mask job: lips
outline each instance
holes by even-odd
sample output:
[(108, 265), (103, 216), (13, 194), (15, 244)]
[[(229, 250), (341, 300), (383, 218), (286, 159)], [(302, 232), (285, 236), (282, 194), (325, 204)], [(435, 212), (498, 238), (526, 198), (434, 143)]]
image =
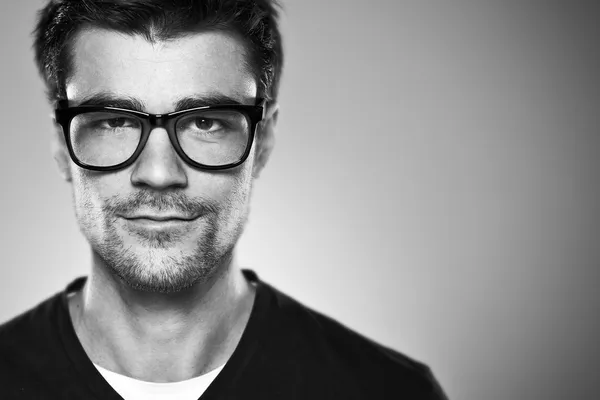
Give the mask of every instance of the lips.
[(196, 214), (191, 214), (179, 212), (153, 212), (150, 210), (137, 210), (133, 213), (118, 213), (117, 215), (122, 218), (133, 221), (140, 220), (159, 222), (178, 221), (192, 221), (198, 218), (200, 216)]
[(156, 235), (168, 235), (161, 238), (165, 241), (167, 237), (172, 240), (176, 238), (182, 239), (185, 234), (199, 227), (198, 221), (200, 216), (194, 217), (178, 214), (160, 215), (152, 214), (136, 214), (125, 217), (121, 217), (124, 224), (123, 228), (128, 232), (146, 240), (155, 239), (160, 237)]
[(182, 232), (191, 229), (194, 223), (199, 217), (199, 215), (188, 215), (180, 213), (163, 213), (139, 212), (139, 211), (134, 214), (122, 215), (121, 217), (129, 229), (139, 233), (144, 232)]
[(128, 216), (123, 218), (130, 220), (146, 220), (159, 222), (174, 221), (192, 221), (198, 217), (193, 217), (174, 215), (137, 215), (135, 216)]

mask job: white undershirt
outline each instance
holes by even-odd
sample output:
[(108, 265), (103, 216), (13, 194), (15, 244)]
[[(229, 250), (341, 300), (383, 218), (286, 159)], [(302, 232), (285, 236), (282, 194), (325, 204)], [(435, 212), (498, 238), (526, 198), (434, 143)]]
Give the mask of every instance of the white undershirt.
[(94, 365), (104, 378), (121, 397), (126, 400), (197, 400), (201, 396), (223, 368), (224, 365), (213, 370), (203, 375), (184, 381), (168, 383), (158, 383), (143, 381), (128, 377), (105, 369), (95, 364)]

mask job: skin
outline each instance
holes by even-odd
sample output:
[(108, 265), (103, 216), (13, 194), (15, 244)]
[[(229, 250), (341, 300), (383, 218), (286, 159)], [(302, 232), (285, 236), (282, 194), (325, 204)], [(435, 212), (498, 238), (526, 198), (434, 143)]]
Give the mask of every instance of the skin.
[[(250, 315), (255, 293), (253, 286), (246, 281), (234, 261), (233, 250), (247, 218), (253, 179), (257, 177), (268, 159), (272, 146), (277, 107), (272, 105), (259, 128), (264, 139), (257, 145), (255, 141), (249, 157), (241, 166), (226, 171), (208, 171), (193, 168), (181, 160), (173, 148), (163, 127), (154, 129), (141, 155), (130, 167), (114, 172), (96, 172), (79, 168), (70, 160), (60, 129), (55, 132), (53, 151), (61, 174), (71, 184), (77, 220), (91, 247), (91, 271), (84, 289), (70, 297), (69, 309), (76, 333), (90, 359), (95, 363), (114, 372), (150, 382), (175, 382), (201, 375), (225, 363), (237, 345)], [(241, 41), (225, 33), (205, 32), (166, 42), (150, 43), (140, 36), (130, 36), (106, 30), (88, 29), (77, 34), (72, 49), (74, 68), (65, 85), (70, 105), (77, 105), (97, 93), (109, 93), (116, 97), (134, 98), (143, 105), (143, 111), (159, 114), (173, 111), (178, 100), (191, 96), (224, 95), (246, 104), (254, 104), (257, 96), (257, 79), (246, 67), (245, 50)], [(139, 224), (130, 220), (131, 214), (181, 213), (173, 199), (191, 203), (188, 211), (196, 218), (175, 227), (159, 223)], [(136, 195), (142, 203), (131, 204)]]

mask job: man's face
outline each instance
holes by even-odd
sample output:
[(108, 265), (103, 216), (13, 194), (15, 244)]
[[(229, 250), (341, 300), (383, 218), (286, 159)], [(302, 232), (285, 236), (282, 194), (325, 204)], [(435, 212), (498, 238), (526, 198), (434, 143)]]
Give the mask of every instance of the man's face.
[[(133, 165), (115, 172), (96, 172), (79, 168), (68, 159), (62, 143), (62, 156), (57, 157), (60, 167), (71, 180), (76, 214), (81, 229), (99, 260), (131, 286), (143, 290), (169, 292), (181, 290), (210, 276), (228, 259), (246, 220), (253, 176), (256, 172), (255, 147), (247, 160), (239, 167), (223, 171), (196, 170), (181, 160), (174, 150), (164, 129), (156, 128), (152, 132), (143, 152)], [(247, 67), (244, 47), (239, 40), (223, 33), (211, 32), (197, 34), (167, 42), (151, 43), (139, 36), (130, 36), (111, 31), (90, 29), (81, 32), (72, 44), (73, 70), (66, 83), (69, 105), (75, 106), (98, 95), (120, 99), (132, 99), (143, 105), (143, 111), (158, 114), (174, 111), (177, 102), (185, 98), (202, 98), (211, 96), (226, 96), (244, 104), (255, 104), (257, 92), (256, 79)]]

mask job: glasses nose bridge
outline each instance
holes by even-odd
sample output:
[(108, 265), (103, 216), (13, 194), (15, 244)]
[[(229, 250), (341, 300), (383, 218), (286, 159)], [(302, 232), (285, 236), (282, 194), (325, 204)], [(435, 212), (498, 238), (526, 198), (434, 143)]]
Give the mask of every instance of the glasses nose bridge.
[(147, 118), (149, 125), (150, 131), (151, 131), (155, 128), (159, 127), (164, 128), (167, 130), (168, 115), (169, 114), (149, 114)]
[(146, 128), (147, 130), (146, 137), (148, 140), (150, 136), (155, 128), (164, 128), (173, 146), (177, 151), (177, 146), (173, 141), (175, 140), (172, 124), (168, 122), (171, 118), (170, 114), (148, 114), (146, 118), (147, 123)]
[(148, 141), (155, 128), (162, 128), (166, 131), (169, 141), (177, 154), (181, 157), (181, 156), (174, 130), (173, 123), (170, 121), (172, 118), (171, 114), (148, 114), (145, 119), (146, 122), (144, 130), (147, 132), (143, 133), (142, 144), (142, 149), (146, 147)]

